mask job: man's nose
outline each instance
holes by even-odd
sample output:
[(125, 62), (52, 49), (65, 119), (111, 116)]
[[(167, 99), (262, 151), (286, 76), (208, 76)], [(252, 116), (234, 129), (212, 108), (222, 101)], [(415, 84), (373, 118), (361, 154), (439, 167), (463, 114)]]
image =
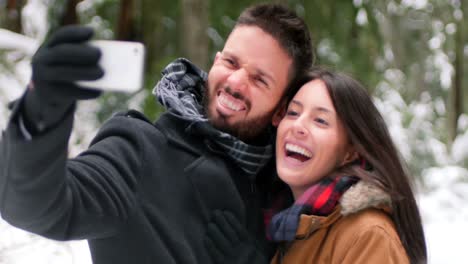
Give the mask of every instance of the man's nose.
[(235, 71), (233, 71), (227, 80), (229, 86), (234, 92), (238, 91), (242, 93), (247, 88), (248, 84), (248, 73), (245, 69), (241, 68), (240, 68)]

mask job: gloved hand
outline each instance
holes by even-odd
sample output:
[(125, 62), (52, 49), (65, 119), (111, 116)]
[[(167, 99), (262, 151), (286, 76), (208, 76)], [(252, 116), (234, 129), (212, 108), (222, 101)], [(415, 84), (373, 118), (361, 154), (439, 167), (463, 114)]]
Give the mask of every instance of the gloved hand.
[(260, 249), (258, 249), (254, 239), (253, 240), (245, 229), (232, 213), (225, 211), (220, 211), (218, 210), (214, 212), (211, 222), (208, 225), (208, 230), (205, 239), (205, 247), (213, 262), (217, 264), (257, 264), (269, 263), (268, 259)]
[(85, 43), (86, 41), (90, 40), (93, 34), (93, 29), (86, 27), (73, 25), (61, 28), (53, 34), (47, 42), (43, 44), (33, 57), (32, 62), (32, 80), (28, 87), (22, 107), (27, 128), (35, 132), (42, 131), (60, 121), (68, 110), (70, 110), (77, 100), (89, 99), (94, 98), (100, 95), (100, 91), (80, 87), (74, 82), (78, 80), (95, 80), (103, 76), (103, 71), (98, 64), (101, 54), (100, 50)]

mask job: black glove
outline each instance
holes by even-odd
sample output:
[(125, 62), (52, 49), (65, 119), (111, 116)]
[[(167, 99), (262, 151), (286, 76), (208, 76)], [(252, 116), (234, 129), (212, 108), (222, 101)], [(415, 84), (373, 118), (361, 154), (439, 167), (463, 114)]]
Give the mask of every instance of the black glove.
[(205, 241), (205, 246), (209, 255), (214, 263), (219, 264), (240, 264), (242, 263), (257, 264), (270, 263), (264, 253), (257, 246), (254, 239), (253, 240), (245, 229), (232, 213), (225, 211), (220, 211), (218, 210), (214, 212), (211, 222), (208, 225), (208, 229)]
[(78, 80), (95, 80), (103, 76), (103, 70), (99, 67), (98, 62), (101, 55), (100, 50), (85, 43), (93, 36), (93, 29), (86, 27), (73, 25), (61, 28), (51, 36), (49, 40), (37, 51), (32, 60), (32, 80), (27, 90), (22, 108), (24, 112), (25, 124), (34, 133), (45, 129), (53, 125), (62, 119), (66, 112), (72, 108), (76, 100), (91, 99), (100, 95), (99, 91), (80, 87), (74, 82)]

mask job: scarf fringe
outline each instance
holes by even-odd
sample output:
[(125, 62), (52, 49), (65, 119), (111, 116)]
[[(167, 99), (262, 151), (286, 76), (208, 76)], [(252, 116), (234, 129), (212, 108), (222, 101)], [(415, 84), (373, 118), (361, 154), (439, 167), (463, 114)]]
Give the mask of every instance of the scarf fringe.
[(181, 90), (177, 88), (176, 84), (167, 77), (163, 77), (157, 84), (153, 90), (153, 95), (157, 95), (160, 103), (167, 109), (172, 109), (176, 111), (184, 119), (193, 121), (202, 122), (209, 121), (201, 115), (199, 110), (196, 105), (195, 100), (192, 95), (185, 90)]

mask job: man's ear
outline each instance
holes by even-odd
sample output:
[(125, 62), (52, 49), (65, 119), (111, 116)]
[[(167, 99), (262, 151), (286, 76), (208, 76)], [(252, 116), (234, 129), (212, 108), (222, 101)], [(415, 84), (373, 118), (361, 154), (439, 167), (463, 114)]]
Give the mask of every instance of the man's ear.
[(277, 127), (285, 115), (287, 110), (287, 104), (286, 99), (283, 99), (279, 104), (272, 118), (272, 125), (275, 127)]
[(214, 59), (214, 62), (218, 62), (217, 61), (221, 56), (221, 52), (218, 51), (218, 53), (217, 51)]

